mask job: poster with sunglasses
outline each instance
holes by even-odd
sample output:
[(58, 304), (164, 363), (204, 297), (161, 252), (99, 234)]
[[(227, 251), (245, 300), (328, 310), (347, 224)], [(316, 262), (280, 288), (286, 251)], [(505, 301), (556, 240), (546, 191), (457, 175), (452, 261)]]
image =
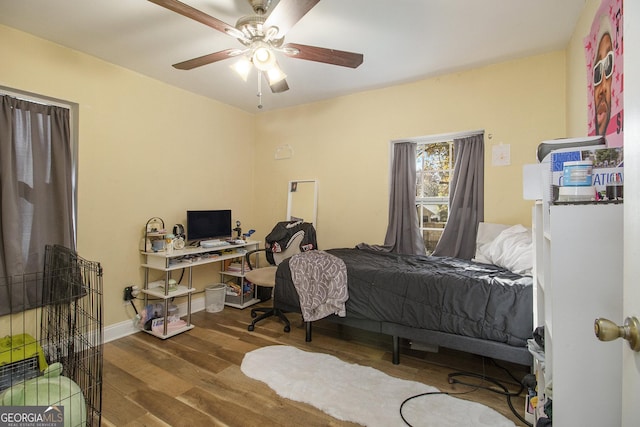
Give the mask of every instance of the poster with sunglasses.
[(588, 136), (605, 135), (608, 147), (623, 147), (623, 141), (623, 38), (623, 0), (603, 0), (594, 18), (589, 35), (584, 39), (587, 73), (588, 91)]

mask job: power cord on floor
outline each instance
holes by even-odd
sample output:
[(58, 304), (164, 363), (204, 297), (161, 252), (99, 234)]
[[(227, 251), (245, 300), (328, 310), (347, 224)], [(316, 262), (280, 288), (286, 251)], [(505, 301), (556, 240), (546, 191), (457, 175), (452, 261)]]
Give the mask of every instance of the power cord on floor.
[[(516, 392), (512, 392), (498, 380), (494, 378), (485, 375), (484, 362), (483, 357), (483, 373), (479, 374), (467, 372), (457, 372), (448, 374), (448, 380), (450, 384), (460, 384), (474, 388), (465, 392), (452, 393), (448, 392), (428, 392), (412, 396), (404, 400), (400, 406), (400, 415), (405, 424), (411, 427), (411, 425), (404, 417), (402, 411), (404, 405), (411, 400), (422, 396), (442, 394), (449, 395), (459, 395), (471, 393), (481, 389), (500, 394), (506, 397), (509, 408), (516, 417), (528, 427), (533, 427), (532, 424), (525, 420), (514, 407), (511, 399), (520, 395), (524, 389), (524, 385), (519, 381), (515, 377), (510, 371), (496, 362), (492, 359), (490, 359), (496, 367), (506, 372), (508, 376), (512, 378), (514, 382), (520, 385), (520, 389)], [(473, 383), (460, 380), (461, 377), (475, 378), (482, 381), (479, 383)], [(487, 382), (495, 387), (483, 385), (483, 382)]]
[(477, 390), (469, 390), (471, 391), (454, 393), (446, 392), (427, 392), (415, 395), (408, 398), (404, 400), (400, 406), (400, 415), (402, 419), (407, 426), (412, 426), (405, 418), (402, 412), (402, 410), (405, 404), (412, 400), (423, 396), (434, 395), (459, 395), (471, 393)]
[[(410, 427), (412, 426), (405, 418), (402, 411), (405, 404), (412, 400), (423, 396), (436, 395), (459, 395), (468, 394), (478, 390), (478, 387), (471, 390), (463, 392), (459, 392), (453, 393), (436, 391), (438, 392), (427, 392), (418, 394), (410, 397), (404, 400), (401, 404), (399, 410), (400, 415), (404, 423)], [(482, 371), (484, 376), (485, 370), (485, 365), (484, 363), (485, 361), (483, 357), (482, 362)]]
[(506, 386), (505, 386), (497, 380), (489, 377), (482, 377), (476, 374), (470, 373), (462, 373), (450, 374), (449, 382), (453, 384), (455, 383), (470, 386), (474, 386), (475, 384), (462, 381), (457, 379), (456, 376), (463, 376), (473, 378), (478, 378), (493, 384), (497, 388), (482, 386), (476, 386), (479, 388), (506, 396), (508, 406), (516, 417), (527, 426), (532, 427), (532, 424), (526, 421), (518, 412), (514, 407), (511, 399), (520, 395), (524, 388), (521, 384), (519, 391), (517, 392), (510, 392)]

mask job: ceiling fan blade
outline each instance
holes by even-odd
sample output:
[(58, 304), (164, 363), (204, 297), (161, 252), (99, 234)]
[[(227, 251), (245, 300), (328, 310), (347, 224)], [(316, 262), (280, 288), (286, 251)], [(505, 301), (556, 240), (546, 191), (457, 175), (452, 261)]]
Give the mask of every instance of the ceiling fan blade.
[(270, 85), (271, 92), (274, 93), (281, 93), (286, 91), (290, 89), (286, 81), (286, 79), (283, 79), (279, 81)]
[(213, 63), (218, 61), (237, 56), (238, 49), (228, 49), (226, 50), (220, 51), (185, 61), (173, 65), (174, 69), (175, 68), (183, 70), (190, 70), (195, 68)]
[[(292, 58), (304, 59), (307, 60), (352, 68), (356, 68), (363, 63), (363, 54), (311, 46), (292, 43), (289, 43), (282, 47), (284, 54)], [(288, 48), (298, 49), (298, 53), (293, 53), (288, 51)]]
[(147, 0), (172, 11), (197, 21), (203, 24), (225, 33), (232, 33), (237, 30), (232, 26), (199, 10), (192, 7), (177, 0)]
[(319, 0), (280, 0), (279, 2), (266, 19), (265, 24), (265, 28), (275, 26), (279, 28), (278, 37), (280, 38), (284, 36), (301, 18), (319, 2)]

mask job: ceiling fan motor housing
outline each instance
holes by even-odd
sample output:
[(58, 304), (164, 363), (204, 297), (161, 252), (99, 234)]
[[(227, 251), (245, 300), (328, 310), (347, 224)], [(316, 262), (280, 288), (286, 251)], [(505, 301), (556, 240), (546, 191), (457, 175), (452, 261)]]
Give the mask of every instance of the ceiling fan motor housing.
[(261, 15), (242, 16), (236, 23), (236, 28), (243, 33), (244, 38), (237, 38), (240, 42), (247, 46), (251, 45), (257, 41), (263, 41), (276, 49), (282, 46), (285, 37), (276, 38), (279, 31), (278, 27), (273, 26), (265, 29), (264, 24), (266, 17)]
[(255, 13), (259, 15), (264, 15), (267, 11), (272, 1), (273, 0), (249, 0), (249, 2)]
[(260, 39), (264, 37), (264, 30), (263, 25), (266, 19), (264, 16), (256, 15), (252, 15), (250, 16), (246, 16), (239, 18), (236, 24), (236, 28), (242, 32), (247, 39), (253, 40), (258, 38)]

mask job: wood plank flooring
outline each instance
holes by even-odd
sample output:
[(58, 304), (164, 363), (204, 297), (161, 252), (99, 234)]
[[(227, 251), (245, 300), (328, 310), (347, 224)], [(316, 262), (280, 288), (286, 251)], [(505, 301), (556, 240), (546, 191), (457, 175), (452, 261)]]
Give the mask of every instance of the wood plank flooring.
[[(484, 390), (457, 384), (449, 384), (447, 374), (459, 371), (475, 372), (502, 379), (509, 389), (517, 391), (519, 387), (487, 359), (465, 353), (441, 349), (437, 354), (411, 350), (403, 341), (400, 366), (391, 364), (391, 337), (342, 326), (328, 321), (322, 321), (314, 326), (314, 335), (311, 344), (304, 341), (304, 328), (299, 314), (288, 313), (292, 326), (290, 333), (283, 333), (282, 323), (272, 318), (260, 322), (252, 333), (247, 331), (251, 311), (225, 307), (223, 311), (216, 313), (199, 312), (192, 315), (194, 329), (163, 341), (145, 333), (139, 333), (107, 343), (104, 347), (104, 361), (102, 426), (349, 426), (353, 424), (340, 421), (308, 405), (281, 398), (264, 384), (247, 377), (239, 369), (245, 353), (260, 347), (279, 344), (295, 346), (304, 350), (332, 354), (347, 362), (370, 366), (396, 377), (423, 382), (448, 392), (470, 392), (456, 397), (478, 402), (493, 408), (515, 422), (518, 427), (526, 425), (514, 416), (508, 406), (506, 397)], [(527, 367), (505, 363), (500, 363), (511, 371), (519, 381), (528, 372)], [(512, 399), (513, 406), (523, 416), (524, 396)]]

